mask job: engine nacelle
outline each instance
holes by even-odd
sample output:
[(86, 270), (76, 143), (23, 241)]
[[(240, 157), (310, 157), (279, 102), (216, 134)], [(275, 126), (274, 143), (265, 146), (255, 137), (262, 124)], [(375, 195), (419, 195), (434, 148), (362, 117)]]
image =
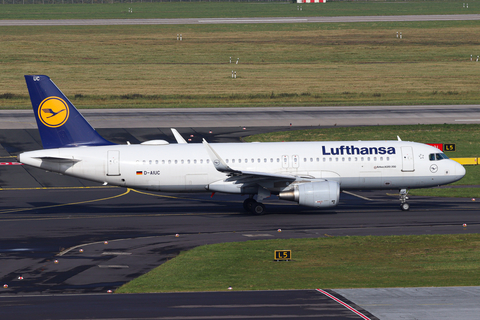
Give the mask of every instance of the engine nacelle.
[(304, 206), (321, 208), (332, 207), (337, 205), (339, 201), (340, 187), (338, 183), (334, 181), (317, 181), (319, 182), (302, 183), (294, 186), (293, 190), (282, 192), (279, 194), (279, 198), (285, 200), (295, 201)]

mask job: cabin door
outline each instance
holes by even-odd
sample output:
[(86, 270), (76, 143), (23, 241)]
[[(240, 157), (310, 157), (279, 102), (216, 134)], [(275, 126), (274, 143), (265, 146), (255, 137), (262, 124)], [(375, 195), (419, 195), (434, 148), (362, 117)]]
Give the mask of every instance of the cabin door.
[(120, 152), (116, 150), (109, 150), (107, 154), (107, 176), (120, 176), (120, 163), (119, 159), (120, 155)]
[(414, 165), (413, 148), (411, 147), (401, 147), (402, 157), (402, 171), (405, 172), (413, 172), (414, 170)]

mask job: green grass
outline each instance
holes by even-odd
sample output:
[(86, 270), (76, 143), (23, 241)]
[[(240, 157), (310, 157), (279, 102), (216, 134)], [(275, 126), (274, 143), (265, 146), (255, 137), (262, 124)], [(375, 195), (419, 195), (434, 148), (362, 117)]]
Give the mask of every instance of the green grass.
[[(179, 256), (118, 289), (117, 293), (190, 291), (224, 291), (230, 286), (235, 290), (271, 290), (294, 289), (333, 288), (422, 287), (427, 286), (471, 286), (480, 285), (478, 274), (478, 266), (480, 262), (480, 234), (464, 234), (462, 235), (450, 235), (338, 237), (307, 239), (275, 240), (217, 244), (199, 247), (187, 252), (182, 252)], [(292, 262), (273, 262), (273, 252), (280, 249), (292, 250)]]
[[(480, 21), (453, 21), (449, 22), (325, 24), (290, 24), (151, 26), (3, 27), (0, 39), (4, 45), (0, 47), (0, 109), (29, 108), (29, 102), (23, 78), (23, 74), (47, 74), (81, 108), (165, 107), (327, 105), (475, 104), (480, 101), (478, 82), (480, 63), (470, 62), (470, 54), (480, 54), (479, 45)], [(403, 31), (404, 39), (400, 40), (395, 37), (395, 31)], [(182, 33), (184, 38), (182, 42), (176, 40), (177, 33)], [(239, 65), (229, 63), (229, 56), (234, 61), (239, 58)], [(237, 79), (230, 78), (232, 70), (237, 71)]]
[[(344, 127), (307, 130), (294, 130), (282, 132), (275, 132), (247, 137), (243, 140), (250, 142), (255, 141), (264, 142), (287, 141), (334, 141), (375, 140), (396, 140), (397, 134), (404, 141), (413, 141), (423, 143), (456, 143), (456, 152), (444, 152), (449, 158), (474, 157), (480, 157), (480, 125), (476, 124), (444, 124), (442, 125), (414, 125), (390, 126)], [(432, 189), (419, 189), (411, 190), (410, 194), (420, 196), (462, 197), (473, 198), (480, 198), (480, 188), (434, 188)], [(480, 185), (480, 166), (466, 166), (467, 173), (463, 179), (450, 185), (452, 186), (461, 185)]]
[[(199, 2), (143, 2), (107, 3), (101, 4), (101, 0), (95, 0), (93, 6), (91, 1), (85, 0), (83, 5), (80, 0), (74, 0), (74, 4), (70, 4), (73, 0), (25, 0), (25, 5), (18, 4), (22, 0), (15, 0), (17, 5), (11, 5), (13, 0), (4, 0), (1, 4), (0, 19), (90, 19), (113, 18), (117, 19), (140, 18), (216, 18), (249, 17), (336, 16), (378, 15), (463, 14), (474, 14), (480, 12), (480, 6), (475, 2), (471, 2), (468, 9), (463, 8), (463, 1), (436, 1), (382, 2), (330, 2), (326, 4), (302, 4), (302, 11), (297, 10), (297, 4), (289, 2), (263, 2), (251, 1), (254, 3), (222, 2), (209, 2), (205, 1)], [(132, 13), (128, 13), (130, 8), (134, 9)], [(42, 1), (45, 1), (46, 5), (41, 5)]]

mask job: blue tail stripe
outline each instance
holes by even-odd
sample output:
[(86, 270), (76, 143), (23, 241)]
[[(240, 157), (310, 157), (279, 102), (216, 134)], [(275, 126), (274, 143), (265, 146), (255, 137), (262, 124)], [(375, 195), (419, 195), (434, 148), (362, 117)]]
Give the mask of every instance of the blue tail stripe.
[(35, 116), (44, 149), (69, 147), (110, 145), (114, 144), (102, 138), (78, 111), (63, 93), (58, 88), (48, 76), (42, 75), (25, 75), (27, 85)]

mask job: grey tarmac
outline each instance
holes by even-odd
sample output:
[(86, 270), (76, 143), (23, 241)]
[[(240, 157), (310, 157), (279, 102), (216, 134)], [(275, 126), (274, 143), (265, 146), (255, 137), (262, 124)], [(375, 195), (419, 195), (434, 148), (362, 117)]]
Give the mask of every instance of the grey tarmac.
[(166, 19), (67, 19), (45, 20), (0, 20), (0, 26), (76, 26), (74, 25), (89, 26), (120, 25), (181, 25), (204, 24), (242, 24), (285, 23), (343, 23), (366, 22), (404, 22), (427, 21), (473, 21), (480, 20), (480, 14), (456, 14), (452, 15), (409, 15), (387, 16), (348, 16), (326, 17), (264, 17), (242, 18), (188, 18)]
[[(363, 235), (478, 233), (480, 229), (477, 219), (478, 203), (467, 199), (441, 199), (422, 197), (411, 199), (412, 211), (402, 212), (397, 209), (397, 197), (381, 192), (368, 191), (359, 193), (361, 197), (342, 193), (340, 205), (333, 210), (311, 210), (288, 202), (266, 201), (271, 213), (260, 218), (243, 213), (242, 198), (230, 195), (182, 194), (138, 193), (120, 188), (109, 188), (90, 182), (21, 166), (0, 166), (0, 185), (2, 189), (0, 216), (0, 279), (10, 287), (0, 289), (0, 304), (3, 319), (80, 319), (90, 317), (105, 319), (227, 319), (302, 318), (361, 319), (343, 307), (319, 297), (313, 289), (322, 285), (313, 283), (310, 291), (233, 292), (147, 295), (128, 295), (131, 304), (126, 303), (124, 295), (108, 295), (106, 290), (112, 290), (186, 250), (202, 244), (259, 239), (278, 239), (333, 236)], [(344, 300), (362, 310), (373, 320), (380, 313), (383, 319), (397, 319), (406, 315), (423, 319), (422, 303), (440, 305), (444, 319), (462, 318), (460, 306), (469, 313), (480, 312), (477, 295), (466, 295), (461, 304), (445, 302), (442, 297), (416, 298), (417, 308), (411, 308), (400, 299), (390, 308), (379, 309), (379, 301), (374, 294), (353, 295), (356, 289)], [(272, 127), (243, 127), (237, 122), (236, 126), (207, 128), (183, 127), (178, 130), (186, 137), (193, 135), (194, 144), (204, 138), (214, 142), (238, 142), (240, 136), (270, 131), (289, 130), (290, 126)], [(37, 129), (18, 129), (0, 130), (0, 157), (6, 160), (22, 151), (41, 148)], [(139, 124), (132, 128), (98, 128), (101, 134), (114, 142), (123, 143), (127, 140), (133, 143), (159, 138), (174, 142), (169, 128), (139, 128)], [(290, 303), (291, 308), (283, 309), (268, 301), (278, 299), (306, 301), (305, 295), (316, 302)], [(138, 300), (142, 301), (142, 311), (135, 312)], [(51, 305), (66, 306), (52, 313)], [(187, 117), (183, 125), (192, 124), (194, 117)], [(249, 309), (241, 306), (250, 305), (253, 299), (258, 305)], [(137, 111), (130, 109), (124, 117), (129, 118)], [(455, 288), (446, 288), (444, 292), (455, 294)], [(429, 288), (411, 288), (421, 293)], [(159, 299), (167, 302), (158, 306)], [(62, 310), (71, 311), (67, 316)], [(395, 295), (396, 289), (388, 289)]]
[[(84, 109), (80, 110), (82, 114), (91, 124), (95, 128), (183, 128), (187, 127), (206, 128), (216, 128), (220, 122), (223, 127), (267, 127), (279, 127), (288, 128), (318, 126), (322, 127), (341, 126), (394, 125), (460, 123), (458, 124), (480, 123), (480, 105), (437, 105), (425, 106), (387, 106), (289, 107), (233, 108), (169, 108), (147, 109)], [(32, 110), (0, 110), (0, 129), (37, 129)]]

